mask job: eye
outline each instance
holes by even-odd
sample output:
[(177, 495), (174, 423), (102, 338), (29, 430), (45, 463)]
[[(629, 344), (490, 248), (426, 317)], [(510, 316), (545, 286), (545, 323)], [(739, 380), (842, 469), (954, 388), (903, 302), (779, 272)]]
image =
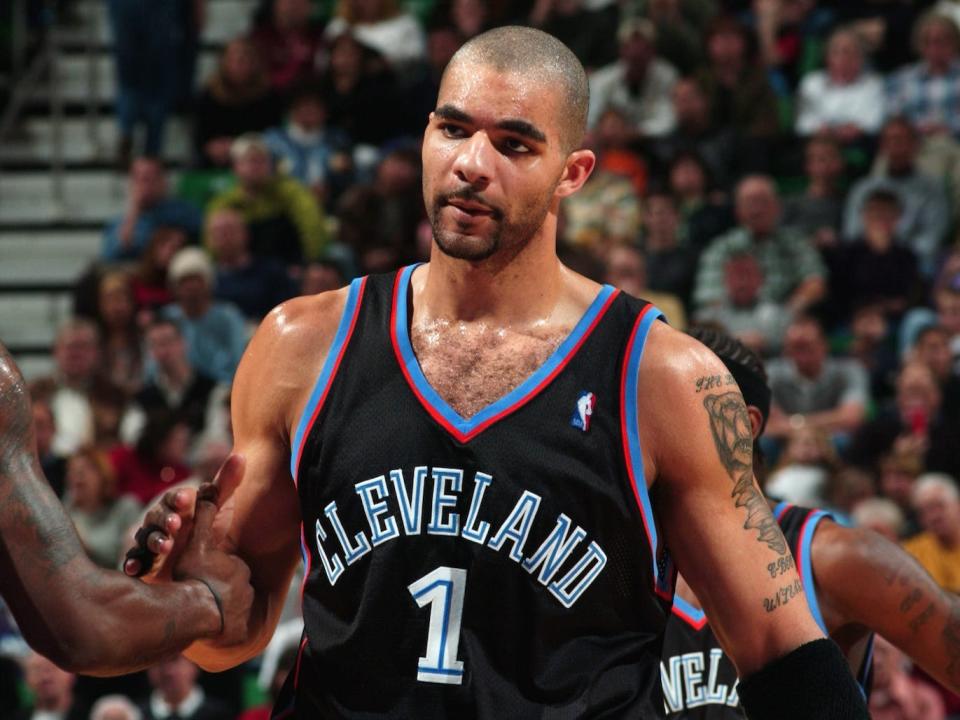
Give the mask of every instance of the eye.
[(530, 152), (530, 148), (523, 142), (515, 138), (508, 138), (503, 142), (504, 146), (510, 153), (525, 154)]
[(447, 123), (442, 123), (439, 127), (444, 136), (450, 138), (461, 138), (466, 137), (466, 131), (461, 127)]

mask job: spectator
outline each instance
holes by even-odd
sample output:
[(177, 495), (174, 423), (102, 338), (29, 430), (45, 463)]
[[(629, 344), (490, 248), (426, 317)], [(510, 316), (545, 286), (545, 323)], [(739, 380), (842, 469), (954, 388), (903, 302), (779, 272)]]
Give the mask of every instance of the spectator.
[(100, 279), (98, 291), (98, 310), (97, 319), (100, 331), (101, 345), (101, 355), (106, 361), (103, 373), (112, 384), (130, 394), (139, 390), (143, 379), (141, 340), (130, 276), (124, 271), (112, 271), (104, 274)]
[(853, 464), (867, 468), (874, 467), (881, 457), (892, 450), (915, 453), (923, 457), (923, 466), (927, 472), (945, 472), (954, 476), (960, 475), (960, 455), (956, 451), (960, 428), (956, 420), (944, 416), (941, 410), (942, 400), (936, 380), (928, 367), (915, 361), (906, 362), (897, 377), (895, 405), (885, 409), (858, 430), (847, 453), (847, 460)]
[(887, 90), (887, 114), (891, 116), (904, 116), (922, 135), (941, 134), (960, 136), (960, 33), (953, 20), (934, 11), (926, 14), (918, 22), (914, 30), (914, 46), (921, 59), (916, 63), (900, 69), (889, 78)]
[(251, 38), (265, 66), (270, 87), (277, 95), (284, 95), (299, 84), (310, 81), (316, 71), (318, 56), (323, 47), (322, 28), (311, 19), (312, 9), (310, 0), (273, 0), (268, 22), (254, 29)]
[[(267, 145), (259, 135), (245, 135), (235, 140), (231, 150), (233, 169), (238, 185), (213, 198), (207, 208), (208, 215), (224, 207), (231, 207), (241, 212), (250, 231), (251, 250), (255, 255), (275, 257), (290, 266), (294, 266), (319, 255), (328, 240), (323, 213), (310, 191), (296, 180), (277, 173)], [(209, 247), (209, 237), (204, 240)]]
[(328, 128), (326, 122), (326, 107), (320, 91), (310, 87), (298, 89), (291, 100), (286, 126), (272, 128), (265, 133), (264, 140), (274, 156), (282, 172), (294, 178), (312, 191), (318, 203), (322, 206), (335, 202), (351, 180), (352, 164), (350, 143), (346, 135), (334, 128)]
[(170, 260), (187, 242), (187, 236), (180, 228), (162, 226), (155, 229), (145, 250), (135, 270), (131, 281), (134, 299), (138, 312), (138, 323), (143, 324), (159, 309), (174, 300), (167, 281), (167, 277)]
[(139, 438), (134, 446), (117, 445), (108, 455), (116, 476), (118, 493), (131, 495), (145, 505), (149, 505), (156, 496), (188, 478), (191, 473), (186, 461), (190, 439), (190, 430), (185, 421), (174, 413), (161, 411), (148, 415)]
[(398, 0), (378, 0), (374, 2), (363, 0), (338, 0), (336, 15), (327, 26), (325, 34), (329, 40), (347, 31), (351, 32), (358, 41), (378, 53), (392, 67), (399, 71), (426, 58), (426, 45), (423, 31), (416, 19), (411, 15), (401, 11)]
[(736, 213), (739, 226), (712, 241), (700, 258), (695, 284), (693, 301), (697, 309), (721, 302), (723, 298), (723, 274), (726, 261), (732, 254), (747, 252), (756, 256), (763, 271), (764, 282), (761, 294), (762, 299), (785, 305), (794, 312), (800, 312), (821, 299), (825, 293), (825, 270), (818, 253), (808, 240), (780, 226), (780, 202), (772, 180), (764, 176), (749, 176), (738, 184), (736, 194)]
[(234, 305), (241, 310), (247, 319), (253, 322), (260, 321), (273, 307), (295, 295), (295, 285), (280, 260), (268, 256), (256, 258), (251, 254), (249, 232), (240, 213), (228, 206), (214, 211), (208, 216), (206, 233), (213, 256), (215, 269), (214, 298)]
[(915, 254), (910, 248), (895, 244), (896, 230), (902, 213), (900, 199), (893, 191), (878, 186), (867, 195), (861, 207), (863, 236), (827, 252), (826, 257), (830, 275), (830, 311), (840, 323), (849, 323), (856, 304), (868, 301), (879, 304), (887, 318), (895, 321), (920, 297), (922, 286)]
[(170, 196), (163, 162), (154, 157), (140, 157), (130, 165), (127, 187), (126, 208), (122, 216), (110, 222), (105, 229), (101, 258), (108, 261), (135, 260), (142, 254), (156, 228), (161, 226), (182, 228), (192, 240), (198, 238), (203, 215), (190, 203)]
[(833, 474), (829, 482), (829, 507), (846, 515), (850, 514), (855, 506), (864, 501), (875, 497), (875, 484), (872, 476), (861, 469), (849, 466), (841, 466), (839, 470)]
[(884, 118), (884, 85), (878, 75), (864, 68), (864, 49), (862, 41), (855, 31), (847, 27), (841, 27), (833, 32), (828, 42), (826, 57), (826, 69), (809, 73), (802, 78), (797, 99), (796, 133), (804, 137), (824, 132), (840, 143), (846, 145), (878, 133)]
[(851, 518), (855, 526), (872, 530), (880, 534), (892, 542), (898, 542), (903, 535), (905, 525), (903, 515), (898, 506), (890, 500), (878, 497), (866, 499), (856, 504), (851, 514)]
[(243, 713), (237, 720), (270, 720), (272, 708), (279, 698), (283, 686), (289, 674), (295, 667), (299, 649), (295, 643), (281, 653), (277, 660), (275, 669), (270, 678), (269, 687), (266, 688), (270, 699), (269, 703), (263, 706), (252, 708)]
[(676, 200), (681, 213), (681, 223), (680, 234), (686, 244), (698, 253), (703, 250), (710, 241), (730, 229), (735, 223), (726, 197), (717, 187), (704, 160), (697, 153), (682, 151), (671, 160), (667, 173), (670, 190)]
[[(849, 327), (849, 343), (846, 348), (846, 355), (860, 364), (869, 375), (870, 387), (870, 394), (875, 403), (885, 402), (891, 399), (894, 393), (894, 383), (900, 363), (894, 344), (893, 324), (881, 303), (872, 301), (862, 301), (851, 313)], [(841, 337), (846, 337), (847, 326), (837, 329)]]
[(246, 133), (263, 131), (279, 122), (281, 101), (271, 90), (270, 82), (257, 46), (249, 38), (232, 39), (224, 50), (217, 68), (207, 82), (196, 103), (194, 115), (193, 140), (195, 161), (200, 168), (228, 168), (230, 164), (230, 148), (236, 138)]
[(632, 245), (619, 245), (611, 248), (607, 257), (606, 275), (604, 281), (635, 297), (648, 300), (659, 308), (673, 327), (682, 331), (686, 328), (686, 317), (683, 305), (677, 297), (669, 294), (652, 291), (648, 288), (646, 264), (644, 255), (640, 249)]
[(643, 216), (642, 246), (645, 250), (650, 290), (676, 295), (683, 302), (685, 307), (689, 306), (696, 266), (696, 250), (687, 243), (683, 242), (679, 209), (675, 200), (666, 190), (653, 190), (647, 194)]
[(23, 661), (25, 683), (34, 697), (31, 710), (20, 712), (13, 720), (83, 720), (84, 714), (74, 698), (73, 687), (76, 679), (73, 674), (60, 669), (49, 660), (35, 652), (31, 652)]
[(213, 300), (214, 271), (209, 258), (199, 248), (185, 248), (177, 253), (170, 265), (169, 280), (177, 302), (164, 309), (163, 316), (178, 324), (186, 341), (190, 363), (199, 371), (218, 381), (230, 383), (247, 341), (247, 332), (242, 314), (233, 304)]
[(308, 264), (304, 270), (301, 282), (300, 295), (311, 295), (341, 288), (346, 285), (346, 278), (337, 263), (330, 261), (318, 261)]
[(923, 307), (914, 308), (904, 317), (900, 332), (899, 344), (902, 354), (906, 355), (914, 343), (921, 329), (933, 325), (940, 325), (948, 335), (950, 350), (953, 360), (954, 371), (958, 371), (960, 359), (960, 272), (939, 279), (934, 288), (934, 309)]
[(181, 68), (178, 60), (185, 35), (178, 2), (155, 2), (143, 3), (136, 0), (110, 0), (107, 4), (110, 21), (117, 89), (116, 106), (119, 129), (118, 166), (125, 171), (131, 156), (136, 126), (142, 121), (146, 125), (145, 154), (158, 157), (162, 155), (166, 120), (180, 89)]
[(188, 360), (186, 344), (177, 322), (158, 318), (146, 329), (146, 343), (151, 361), (155, 367), (152, 377), (134, 398), (130, 409), (124, 418), (122, 433), (126, 443), (137, 443), (148, 416), (166, 411), (183, 420), (194, 436), (225, 437), (220, 408), (230, 392), (227, 386), (195, 369)]
[(763, 272), (756, 257), (748, 252), (730, 254), (724, 266), (724, 283), (726, 291), (720, 304), (707, 306), (696, 313), (695, 318), (698, 323), (717, 323), (752, 350), (764, 357), (774, 354), (780, 349), (787, 326), (791, 320), (791, 312), (782, 305), (761, 298), (761, 292), (764, 282)]
[(933, 325), (925, 328), (918, 333), (913, 346), (912, 357), (930, 369), (939, 385), (942, 398), (943, 413), (950, 418), (956, 418), (960, 413), (960, 376), (955, 369), (949, 343), (951, 334), (941, 326)]
[(950, 219), (949, 205), (944, 185), (940, 179), (922, 174), (917, 167), (918, 137), (910, 123), (900, 118), (894, 118), (886, 123), (882, 131), (878, 156), (883, 168), (872, 176), (860, 180), (851, 190), (844, 211), (844, 238), (853, 239), (863, 236), (862, 214), (864, 201), (872, 191), (880, 187), (892, 190), (901, 200), (902, 210), (897, 228), (897, 241), (910, 247), (916, 255), (922, 272), (927, 277), (932, 275), (942, 242), (946, 234)]
[(766, 434), (773, 438), (787, 437), (793, 430), (808, 426), (830, 434), (836, 440), (855, 431), (863, 421), (870, 399), (866, 372), (853, 360), (833, 358), (828, 355), (827, 343), (820, 323), (809, 316), (800, 316), (792, 322), (785, 336), (784, 357), (771, 361), (767, 367), (773, 402)]
[(903, 526), (900, 533), (900, 538), (908, 538), (920, 533), (919, 520), (912, 504), (912, 493), (915, 482), (923, 471), (923, 462), (918, 453), (910, 451), (898, 451), (894, 450), (882, 457), (879, 463), (879, 489), (882, 496), (895, 504), (903, 517)]
[(164, 720), (174, 716), (181, 720), (231, 720), (232, 716), (227, 706), (217, 699), (206, 695), (203, 689), (197, 684), (198, 668), (189, 660), (181, 655), (149, 668), (148, 674), (153, 690), (148, 700), (141, 704), (144, 720)]
[(68, 514), (76, 527), (78, 535), (85, 551), (96, 564), (105, 568), (117, 568), (126, 543), (126, 533), (139, 517), (141, 509), (139, 502), (130, 496), (117, 494), (115, 473), (107, 457), (95, 448), (89, 446), (80, 449), (70, 457), (67, 468), (65, 506)]
[(826, 136), (815, 136), (807, 142), (804, 152), (804, 164), (807, 186), (803, 194), (787, 198), (784, 203), (782, 224), (794, 228), (813, 241), (819, 248), (830, 247), (837, 244), (842, 221), (844, 193), (844, 161), (837, 142)]
[(63, 497), (66, 466), (66, 458), (53, 450), (53, 440), (56, 433), (55, 419), (51, 407), (46, 399), (37, 395), (31, 391), (33, 426), (37, 455), (44, 475), (59, 498)]
[(879, 635), (874, 639), (873, 654), (873, 682), (869, 702), (870, 717), (874, 720), (945, 720), (943, 701), (933, 687), (911, 674), (911, 664), (899, 649)]
[(912, 503), (918, 515), (923, 532), (903, 544), (905, 549), (917, 559), (941, 587), (953, 593), (960, 593), (960, 492), (954, 479), (945, 474), (926, 474), (917, 479), (912, 491)]
[(530, 24), (558, 38), (571, 49), (589, 73), (616, 60), (616, 42), (618, 15), (618, 8), (616, 2), (590, 3), (581, 0), (534, 0), (528, 19)]
[(113, 694), (102, 697), (93, 704), (89, 720), (142, 720), (142, 712), (126, 696)]
[(655, 56), (655, 32), (652, 22), (642, 18), (631, 18), (622, 22), (617, 34), (620, 58), (617, 62), (599, 69), (590, 76), (590, 97), (588, 127), (595, 127), (604, 111), (613, 107), (625, 116), (636, 137), (653, 138), (664, 136), (673, 130), (676, 122), (673, 109), (671, 94), (679, 76), (675, 68)]
[(741, 137), (752, 140), (753, 151), (759, 152), (766, 148), (764, 141), (773, 138), (779, 131), (777, 100), (764, 69), (758, 62), (755, 40), (744, 26), (729, 16), (720, 16), (713, 21), (706, 33), (705, 41), (707, 60), (696, 76), (708, 99), (710, 116), (714, 127), (732, 127)]
[(816, 427), (804, 425), (792, 430), (786, 441), (786, 445), (775, 469), (771, 472), (764, 485), (765, 493), (780, 500), (808, 507), (823, 507), (828, 505), (829, 479), (839, 465), (836, 452), (827, 433)]
[(646, 14), (655, 26), (657, 42), (657, 52), (677, 68), (684, 75), (690, 74), (702, 63), (704, 56), (702, 36), (707, 14), (716, 11), (715, 3), (707, 2), (702, 3), (685, 0), (652, 0), (646, 3)]

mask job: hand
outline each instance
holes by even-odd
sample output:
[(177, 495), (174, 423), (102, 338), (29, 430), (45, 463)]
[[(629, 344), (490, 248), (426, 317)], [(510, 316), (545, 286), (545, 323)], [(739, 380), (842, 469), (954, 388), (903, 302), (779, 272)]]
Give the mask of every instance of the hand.
[[(197, 491), (192, 531), (172, 574), (175, 581), (200, 580), (211, 593), (220, 612), (221, 628), (215, 639), (218, 645), (227, 646), (240, 643), (247, 638), (249, 617), (254, 598), (254, 592), (250, 582), (250, 569), (241, 559), (224, 551), (214, 528), (214, 522), (219, 510), (217, 503), (220, 496), (220, 488), (213, 484), (206, 484)], [(236, 462), (242, 475), (242, 461)]]
[(13, 455), (34, 451), (33, 424), (30, 396), (22, 374), (5, 346), (0, 343), (0, 460), (5, 462)]
[[(190, 487), (182, 487), (165, 493), (159, 503), (150, 508), (136, 534), (136, 544), (127, 551), (123, 570), (128, 576), (141, 577), (149, 582), (172, 580), (172, 572), (185, 548), (177, 539), (189, 537), (192, 527), (198, 490)], [(227, 458), (213, 482), (219, 490), (220, 508), (214, 521), (215, 529), (219, 537), (223, 538), (232, 518), (232, 495), (242, 478), (244, 464), (241, 456), (232, 455)]]

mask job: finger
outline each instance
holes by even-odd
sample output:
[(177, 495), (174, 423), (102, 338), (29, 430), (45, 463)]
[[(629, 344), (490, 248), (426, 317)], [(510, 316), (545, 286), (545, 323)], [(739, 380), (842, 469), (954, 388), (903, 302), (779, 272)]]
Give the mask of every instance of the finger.
[(155, 556), (150, 553), (144, 548), (138, 545), (128, 550), (125, 557), (124, 568), (125, 573), (133, 577), (141, 577), (149, 573), (152, 568)]
[(196, 506), (194, 512), (193, 542), (204, 545), (211, 541), (213, 522), (219, 508), (217, 504), (218, 488), (212, 484), (204, 484), (198, 491), (196, 499)]
[(166, 535), (159, 531), (154, 531), (148, 535), (146, 546), (148, 550), (155, 555), (161, 555), (169, 552), (172, 547), (173, 543)]

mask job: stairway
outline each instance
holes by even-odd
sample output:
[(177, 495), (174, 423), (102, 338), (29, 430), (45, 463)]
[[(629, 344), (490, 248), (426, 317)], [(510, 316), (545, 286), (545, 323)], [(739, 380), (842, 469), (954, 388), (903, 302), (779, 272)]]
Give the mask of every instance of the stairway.
[[(49, 352), (57, 327), (71, 315), (70, 289), (78, 277), (98, 255), (103, 224), (123, 211), (124, 178), (112, 169), (117, 136), (112, 110), (115, 88), (106, 0), (76, 0), (72, 23), (53, 29), (57, 50), (53, 67), (64, 113), (60, 130), (62, 142), (62, 190), (58, 195), (55, 178), (55, 137), (54, 104), (49, 82), (45, 80), (27, 100), (15, 131), (0, 144), (0, 339), (11, 349), (28, 379), (47, 373), (53, 367)], [(207, 0), (207, 22), (197, 69), (198, 84), (210, 74), (226, 41), (246, 31), (257, 0)], [(187, 163), (190, 145), (188, 122), (173, 116), (167, 128), (164, 156), (173, 170), (171, 183), (176, 183), (176, 171)]]

